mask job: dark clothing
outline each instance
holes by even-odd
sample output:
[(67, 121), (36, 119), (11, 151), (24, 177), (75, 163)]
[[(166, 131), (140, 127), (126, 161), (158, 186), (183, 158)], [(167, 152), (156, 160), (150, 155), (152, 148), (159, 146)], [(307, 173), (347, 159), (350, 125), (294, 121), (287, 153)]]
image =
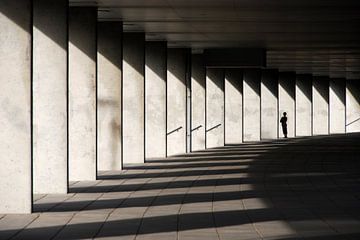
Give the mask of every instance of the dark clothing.
[(285, 137), (287, 137), (287, 117), (283, 116), (280, 121), (282, 126), (282, 130)]

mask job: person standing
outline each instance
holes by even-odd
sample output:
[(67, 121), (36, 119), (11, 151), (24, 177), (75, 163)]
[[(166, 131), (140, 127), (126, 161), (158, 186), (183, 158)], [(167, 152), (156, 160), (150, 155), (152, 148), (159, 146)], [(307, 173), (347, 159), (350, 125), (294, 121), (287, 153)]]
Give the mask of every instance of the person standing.
[(283, 116), (280, 120), (281, 126), (282, 124), (282, 129), (284, 136), (284, 138), (287, 138), (287, 113), (285, 112), (284, 111)]

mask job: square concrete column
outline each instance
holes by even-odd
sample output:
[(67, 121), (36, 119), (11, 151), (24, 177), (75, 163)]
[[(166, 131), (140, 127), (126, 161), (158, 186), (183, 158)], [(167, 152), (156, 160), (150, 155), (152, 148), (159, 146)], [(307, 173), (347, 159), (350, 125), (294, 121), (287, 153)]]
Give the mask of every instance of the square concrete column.
[(360, 80), (348, 80), (350, 79), (346, 80), (346, 131), (347, 133), (354, 132), (360, 132)]
[(0, 101), (0, 122), (1, 126), (0, 137), (0, 159), (1, 163), (0, 172), (0, 213), (30, 213), (32, 208), (32, 183), (31, 174), (32, 170), (31, 157), (31, 34), (32, 22), (31, 17), (32, 1), (26, 0), (1, 0), (0, 5), (0, 83), (1, 88)]
[(187, 85), (186, 87), (187, 62), (189, 51), (189, 49), (178, 49), (172, 48), (168, 49), (167, 70), (167, 156), (185, 153), (186, 151), (186, 110), (187, 104), (186, 97)]
[(278, 73), (276, 70), (268, 69), (266, 70), (262, 70), (261, 85), (261, 139), (274, 139), (278, 138), (278, 127), (279, 123), (278, 110)]
[(346, 93), (346, 81), (345, 79), (337, 78), (332, 78), (331, 80), (330, 78), (329, 100), (329, 128), (330, 134), (343, 133), (345, 133), (346, 107), (345, 106), (346, 96), (345, 91)]
[(191, 62), (192, 66), (191, 71), (191, 90), (192, 94), (191, 101), (191, 105), (192, 115), (191, 113), (192, 123), (191, 137), (192, 149), (194, 151), (201, 150), (205, 149), (205, 105), (206, 98), (205, 100), (206, 92), (205, 94), (206, 74), (206, 70), (204, 62), (203, 55), (201, 54), (193, 54)]
[(261, 69), (245, 69), (243, 79), (243, 141), (260, 141), (260, 130), (261, 132), (260, 125), (260, 93), (261, 73)]
[(312, 136), (312, 75), (304, 74), (297, 74), (296, 77), (296, 132), (296, 136)]
[(144, 105), (145, 97), (145, 55), (145, 33), (124, 33), (123, 40), (123, 85), (122, 89), (123, 99), (122, 129), (123, 135), (123, 147), (122, 149), (123, 155), (122, 159), (124, 164), (144, 163), (145, 159), (145, 142), (144, 138), (145, 130), (145, 103)]
[(96, 180), (96, 84), (96, 32), (97, 12), (96, 8), (72, 7), (69, 12), (69, 181)]
[(122, 22), (98, 22), (97, 59), (97, 114), (98, 118), (97, 123), (97, 159), (98, 170), (119, 170), (122, 168), (121, 157), (122, 152), (121, 145), (122, 136), (121, 138), (121, 93), (122, 71)]
[(329, 134), (329, 77), (322, 77), (314, 76), (313, 79), (312, 96), (313, 94), (312, 103), (313, 113), (312, 118), (313, 124), (312, 129), (313, 127), (312, 135), (324, 135)]
[(68, 42), (67, 23), (68, 1), (64, 0), (34, 0), (33, 25), (33, 135), (33, 165), (34, 193), (67, 193), (68, 180), (67, 147), (67, 71), (68, 57), (67, 50)]
[(242, 119), (243, 105), (243, 73), (241, 69), (226, 69), (225, 74), (225, 90), (224, 88), (225, 99), (225, 144), (237, 144), (242, 142), (243, 138), (243, 123)]
[[(279, 72), (279, 88), (278, 93), (279, 111), (278, 115), (280, 119), (285, 111), (287, 114), (287, 123), (288, 137), (295, 137), (295, 90), (296, 74), (292, 72)], [(279, 126), (279, 137), (283, 137), (282, 126), (278, 122)]]
[(206, 71), (206, 148), (220, 147), (224, 145), (224, 85), (224, 80), (225, 78), (223, 69), (211, 68), (207, 68)]
[(145, 152), (145, 159), (158, 158), (162, 158), (166, 157), (166, 78), (167, 68), (166, 64), (167, 60), (167, 43), (162, 41), (157, 42), (146, 42), (145, 57)]

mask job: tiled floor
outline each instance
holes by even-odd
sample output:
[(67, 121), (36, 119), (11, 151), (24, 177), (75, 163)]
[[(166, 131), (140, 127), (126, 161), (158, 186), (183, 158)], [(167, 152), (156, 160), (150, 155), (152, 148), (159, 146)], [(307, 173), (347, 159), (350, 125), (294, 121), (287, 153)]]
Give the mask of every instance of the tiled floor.
[(140, 166), (132, 166), (121, 172), (101, 172), (98, 181), (90, 182), (76, 182), (71, 184), (69, 195), (47, 195), (35, 196), (34, 208), (36, 212), (30, 215), (0, 215), (0, 239), (155, 239), (192, 239), (196, 240), (229, 239), (310, 239), (314, 240), (327, 239), (360, 239), (360, 135), (350, 135), (346, 137), (338, 136), (291, 139), (229, 146), (151, 162)]

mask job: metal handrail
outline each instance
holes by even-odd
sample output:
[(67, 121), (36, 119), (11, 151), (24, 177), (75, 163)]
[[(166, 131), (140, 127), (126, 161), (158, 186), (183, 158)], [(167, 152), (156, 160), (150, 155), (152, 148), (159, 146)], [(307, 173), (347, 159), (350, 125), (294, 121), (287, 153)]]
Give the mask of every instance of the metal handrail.
[(182, 130), (182, 126), (179, 127), (173, 130), (166, 134), (168, 135), (173, 134), (171, 133), (178, 132), (181, 128)]
[(219, 124), (205, 131), (208, 132), (214, 129), (219, 127), (220, 126), (222, 125), (220, 124)]
[(357, 119), (345, 125), (348, 126), (360, 120), (360, 118)]
[(203, 126), (201, 125), (200, 125), (195, 128), (191, 130), (191, 132), (195, 131), (201, 128)]

